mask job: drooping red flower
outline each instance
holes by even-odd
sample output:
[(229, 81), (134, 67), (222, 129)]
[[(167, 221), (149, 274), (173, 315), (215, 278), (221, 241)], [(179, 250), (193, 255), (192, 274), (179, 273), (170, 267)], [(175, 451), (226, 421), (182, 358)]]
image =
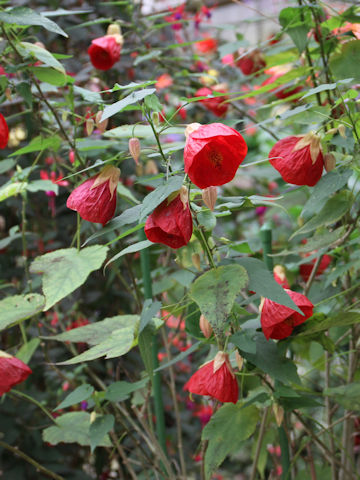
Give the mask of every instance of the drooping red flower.
[(173, 84), (173, 80), (171, 76), (167, 73), (164, 73), (158, 77), (155, 86), (157, 90), (161, 90), (170, 86)]
[(278, 339), (278, 340), (286, 338), (290, 335), (295, 327), (303, 323), (313, 315), (313, 305), (307, 297), (297, 292), (287, 289), (284, 290), (286, 291), (294, 302), (304, 314), (304, 316), (290, 308), (279, 304), (267, 298), (263, 302), (261, 310), (261, 324), (263, 332), (266, 338)]
[[(279, 86), (270, 91), (275, 93), (273, 94), (279, 99), (285, 99), (301, 91), (303, 87), (301, 86), (293, 86), (285, 87)], [(262, 83), (262, 86), (268, 85), (273, 83), (277, 80), (283, 75), (279, 74), (273, 74)]]
[(296, 185), (303, 185), (314, 186), (321, 178), (324, 165), (324, 160), (320, 143), (320, 138), (311, 132), (303, 136), (293, 136), (287, 137), (277, 142), (271, 150), (269, 154), (269, 160), (271, 164), (280, 174), (284, 181)]
[(262, 52), (258, 49), (254, 49), (245, 55), (240, 50), (240, 58), (236, 62), (236, 66), (241, 70), (244, 75), (251, 75), (263, 69), (266, 65), (265, 57)]
[(19, 359), (8, 354), (0, 350), (0, 396), (9, 391), (16, 385), (24, 381), (33, 371), (23, 362)]
[(7, 146), (9, 138), (9, 129), (6, 121), (3, 115), (1, 113), (0, 116), (0, 149), (4, 149)]
[(119, 180), (120, 170), (114, 166), (108, 165), (102, 169), (100, 173), (90, 178), (78, 186), (69, 196), (67, 202), (67, 207), (78, 212), (83, 219), (95, 223), (100, 223), (104, 226), (113, 216), (116, 208), (116, 188)]
[(116, 35), (106, 35), (93, 40), (92, 41), (91, 45), (88, 49), (88, 53), (90, 57), (91, 62), (95, 68), (105, 71), (110, 69), (120, 59), (121, 43), (119, 43)]
[(228, 354), (219, 350), (213, 361), (211, 361), (202, 366), (186, 383), (183, 388), (186, 391), (196, 394), (210, 396), (224, 403), (229, 402), (236, 404), (238, 399), (238, 384), (230, 364)]
[(179, 21), (181, 20), (185, 20), (189, 17), (188, 16), (185, 10), (185, 3), (184, 3), (175, 8), (169, 9), (171, 13), (171, 15), (164, 17), (165, 21), (170, 23), (173, 30), (181, 30), (183, 27), (183, 22)]
[(225, 184), (233, 179), (239, 166), (244, 159), (247, 153), (247, 145), (241, 134), (232, 128), (220, 123), (213, 123), (208, 125), (190, 124), (187, 128), (188, 133), (184, 151), (184, 157), (185, 171), (193, 183), (202, 189), (212, 186), (217, 186)]
[[(224, 96), (218, 96), (216, 97), (203, 99), (199, 101), (202, 104), (217, 117), (223, 117), (227, 113), (229, 105), (227, 103), (223, 103), (230, 97)], [(204, 87), (197, 90), (195, 94), (196, 97), (200, 97), (205, 96), (212, 95), (214, 91), (221, 93), (226, 93), (226, 89), (218, 89), (212, 88)]]
[(192, 235), (193, 227), (192, 218), (188, 203), (182, 201), (179, 193), (175, 198), (171, 198), (171, 196), (160, 204), (147, 219), (144, 229), (146, 236), (151, 242), (164, 244), (174, 249), (184, 246), (189, 242)]
[(217, 49), (218, 44), (217, 40), (211, 37), (209, 37), (195, 43), (195, 47), (198, 52), (202, 54), (209, 54), (214, 53)]
[[(301, 264), (299, 269), (300, 273), (301, 276), (305, 283), (306, 282), (307, 282), (310, 276), (314, 266), (316, 259), (314, 258), (311, 262), (303, 264)], [(331, 262), (332, 261), (332, 257), (328, 255), (324, 255), (321, 260), (316, 272), (316, 276), (318, 276), (322, 274), (327, 268)], [(310, 253), (305, 255), (308, 256), (312, 254)]]

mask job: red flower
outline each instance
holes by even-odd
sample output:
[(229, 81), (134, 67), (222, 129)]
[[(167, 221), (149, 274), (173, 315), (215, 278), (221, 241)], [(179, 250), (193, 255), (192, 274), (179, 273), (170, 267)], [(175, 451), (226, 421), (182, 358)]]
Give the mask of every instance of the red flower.
[(83, 219), (96, 223), (100, 223), (104, 226), (113, 216), (116, 208), (116, 189), (119, 179), (120, 169), (110, 165), (103, 168), (99, 174), (92, 177), (81, 184), (72, 192), (67, 201), (67, 207), (78, 212)]
[(284, 288), (289, 290), (290, 286), (286, 277), (286, 273), (284, 267), (281, 265), (276, 265), (273, 269), (274, 280)]
[(259, 49), (255, 49), (245, 55), (242, 54), (242, 52), (239, 52), (241, 56), (236, 62), (236, 66), (241, 69), (244, 75), (250, 75), (255, 73), (262, 69), (266, 66), (266, 62), (263, 54)]
[(189, 242), (192, 235), (193, 227), (192, 218), (188, 203), (183, 201), (178, 193), (172, 200), (171, 196), (160, 204), (147, 219), (144, 230), (147, 238), (154, 243), (161, 243), (175, 249), (185, 246)]
[(156, 89), (159, 90), (166, 88), (172, 85), (173, 84), (173, 80), (171, 76), (169, 74), (165, 73), (164, 73), (157, 78), (157, 81), (155, 85)]
[(238, 384), (229, 362), (228, 354), (219, 350), (213, 361), (207, 363), (200, 368), (186, 383), (183, 388), (183, 389), (195, 394), (202, 395), (208, 395), (222, 402), (231, 402), (236, 404), (238, 399)]
[(271, 300), (266, 298), (263, 303), (261, 311), (261, 324), (263, 332), (266, 338), (278, 339), (278, 340), (286, 338), (290, 335), (295, 327), (301, 324), (313, 315), (313, 304), (303, 295), (288, 289), (285, 289), (294, 302), (304, 314), (304, 316), (290, 308), (279, 304)]
[(91, 62), (96, 69), (103, 70), (108, 70), (120, 59), (121, 43), (118, 43), (117, 35), (107, 35), (93, 40), (90, 47), (88, 49), (88, 53), (90, 57)]
[(195, 47), (198, 52), (202, 54), (210, 54), (216, 51), (218, 44), (216, 39), (209, 37), (195, 43)]
[(182, 29), (183, 25), (183, 23), (178, 21), (181, 20), (185, 20), (187, 19), (187, 15), (185, 11), (185, 3), (181, 5), (168, 11), (172, 12), (171, 15), (164, 17), (164, 21), (171, 23), (171, 28), (174, 30), (178, 30)]
[(269, 154), (269, 160), (272, 165), (280, 174), (284, 181), (292, 184), (313, 186), (321, 179), (324, 163), (320, 142), (320, 138), (313, 133), (309, 133), (304, 136), (293, 136), (287, 137), (277, 142), (271, 150)]
[(0, 114), (0, 149), (4, 149), (7, 146), (9, 138), (9, 129), (6, 121), (2, 114)]
[[(306, 283), (309, 278), (313, 269), (313, 267), (316, 261), (315, 257), (311, 262), (304, 264), (300, 265), (300, 269), (299, 270), (302, 278)], [(316, 272), (316, 276), (318, 276), (322, 274), (327, 268), (331, 262), (332, 261), (332, 257), (328, 255), (324, 255), (321, 260), (317, 270)], [(305, 255), (307, 256), (311, 255), (310, 253)]]
[[(201, 105), (202, 104), (217, 117), (221, 117), (225, 115), (228, 109), (228, 104), (224, 103), (229, 97), (225, 96), (212, 97), (214, 98), (204, 99), (200, 100)], [(226, 93), (225, 89), (220, 89), (216, 90), (215, 88), (212, 89), (207, 87), (203, 87), (196, 91), (195, 96), (198, 97), (212, 95), (214, 90), (220, 93)]]
[(220, 123), (213, 123), (208, 125), (200, 125), (196, 130), (192, 127), (200, 124), (190, 124), (187, 128), (188, 134), (184, 151), (184, 157), (185, 171), (193, 183), (202, 189), (212, 186), (217, 186), (225, 184), (233, 179), (239, 166), (244, 159), (247, 153), (247, 146), (242, 136), (235, 130), (227, 126)]
[(19, 359), (8, 354), (0, 350), (0, 396), (7, 392), (11, 390), (12, 387), (24, 381), (33, 371), (24, 363)]
[[(301, 91), (302, 90), (302, 86), (292, 86), (283, 88), (278, 87), (274, 88), (276, 89), (271, 90), (277, 98), (281, 99), (285, 99)], [(272, 75), (262, 83), (262, 87), (263, 86), (274, 83), (277, 80), (283, 75), (279, 74), (275, 74), (273, 75)]]

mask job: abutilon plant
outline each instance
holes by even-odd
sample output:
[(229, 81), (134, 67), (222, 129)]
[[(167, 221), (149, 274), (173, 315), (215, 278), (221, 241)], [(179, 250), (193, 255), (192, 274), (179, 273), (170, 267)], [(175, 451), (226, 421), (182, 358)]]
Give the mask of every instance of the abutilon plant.
[(9, 391), (16, 385), (26, 380), (28, 376), (33, 372), (24, 362), (17, 358), (5, 352), (0, 350), (0, 396)]

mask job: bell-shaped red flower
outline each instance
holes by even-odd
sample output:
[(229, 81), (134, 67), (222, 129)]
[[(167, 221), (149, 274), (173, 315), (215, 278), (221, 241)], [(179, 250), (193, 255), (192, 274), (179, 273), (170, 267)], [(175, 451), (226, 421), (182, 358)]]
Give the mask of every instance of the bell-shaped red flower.
[(211, 37), (207, 37), (202, 40), (198, 41), (195, 43), (195, 47), (198, 52), (198, 53), (205, 54), (209, 54), (214, 53), (217, 49), (218, 45), (217, 40)]
[[(302, 278), (306, 283), (310, 276), (314, 266), (316, 259), (314, 258), (311, 262), (303, 264), (300, 265), (299, 271)], [(332, 261), (332, 257), (328, 255), (324, 255), (321, 260), (316, 272), (316, 276), (318, 276), (322, 274), (327, 268), (331, 262)], [(312, 254), (308, 254), (306, 256), (310, 255)]]
[(90, 57), (91, 62), (95, 68), (101, 70), (105, 71), (110, 69), (120, 58), (121, 47), (122, 45), (117, 35), (107, 35), (97, 38), (92, 41), (91, 45), (88, 49), (88, 53)]
[[(281, 87), (279, 86), (270, 91), (275, 93), (273, 94), (279, 99), (285, 99), (301, 91), (303, 87), (301, 86), (295, 86)], [(283, 76), (280, 74), (272, 74), (270, 77), (265, 80), (262, 84), (262, 86), (268, 85), (273, 83), (277, 80)]]
[(247, 146), (245, 141), (241, 135), (234, 129), (220, 123), (213, 123), (208, 125), (201, 125), (195, 129), (191, 129), (192, 124), (187, 127), (189, 133), (186, 142), (184, 152), (184, 157), (185, 171), (193, 183), (202, 189), (212, 186), (217, 186), (225, 184), (233, 179), (239, 166), (244, 159), (247, 153)]
[(114, 215), (116, 206), (116, 188), (119, 180), (120, 170), (114, 166), (108, 165), (102, 169), (100, 173), (90, 178), (78, 186), (69, 196), (67, 202), (67, 207), (78, 212), (83, 219), (94, 223), (100, 223), (104, 226)]
[(304, 314), (304, 316), (290, 308), (279, 304), (267, 298), (263, 300), (261, 311), (261, 324), (263, 332), (266, 338), (278, 339), (278, 340), (286, 338), (290, 335), (295, 327), (301, 324), (313, 315), (313, 305), (308, 298), (301, 294), (285, 288), (285, 290), (294, 302)]
[[(226, 96), (217, 96), (217, 97), (202, 99), (199, 103), (203, 104), (205, 108), (212, 112), (215, 116), (219, 117), (223, 117), (227, 113), (228, 109), (228, 104), (224, 103), (229, 98)], [(219, 89), (204, 87), (196, 90), (195, 96), (198, 97), (212, 95), (214, 90), (220, 93), (226, 93), (226, 90), (221, 88)]]
[(236, 61), (236, 66), (241, 69), (242, 73), (245, 75), (250, 75), (255, 73), (264, 68), (266, 64), (265, 58), (263, 54), (259, 49), (255, 49), (248, 53), (249, 54), (244, 55), (242, 51), (237, 52), (242, 56)]
[(293, 136), (287, 137), (277, 142), (271, 150), (269, 154), (269, 160), (271, 164), (280, 174), (284, 181), (296, 185), (303, 185), (314, 186), (321, 178), (324, 165), (324, 161), (320, 143), (320, 138), (311, 132), (303, 136)]
[(222, 402), (231, 402), (236, 404), (238, 399), (238, 384), (230, 364), (228, 354), (219, 350), (213, 361), (211, 361), (202, 366), (186, 383), (183, 388), (186, 391), (196, 394), (210, 396)]
[(10, 391), (12, 387), (24, 381), (33, 371), (23, 362), (19, 359), (8, 354), (0, 350), (0, 396), (9, 391)]
[(192, 217), (187, 200), (182, 199), (179, 193), (175, 197), (171, 196), (160, 204), (147, 219), (144, 229), (146, 236), (151, 242), (164, 244), (174, 249), (184, 246), (189, 242), (192, 235), (193, 227)]
[(9, 138), (9, 129), (6, 121), (3, 115), (1, 113), (0, 116), (0, 149), (4, 149), (7, 146)]

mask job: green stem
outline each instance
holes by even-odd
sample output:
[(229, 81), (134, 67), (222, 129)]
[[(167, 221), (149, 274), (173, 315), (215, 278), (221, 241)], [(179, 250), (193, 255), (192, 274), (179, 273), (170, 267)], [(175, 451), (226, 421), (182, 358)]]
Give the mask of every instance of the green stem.
[[(160, 445), (166, 454), (165, 418), (161, 387), (161, 381), (160, 372), (154, 372), (152, 379), (152, 383), (154, 399), (154, 404), (156, 419), (156, 430)], [(141, 266), (144, 289), (144, 293), (145, 299), (152, 299), (152, 284), (150, 268), (150, 258), (148, 249), (143, 249), (140, 253)], [(153, 369), (155, 370), (159, 367), (158, 356), (158, 344), (157, 337), (154, 336), (152, 347), (152, 359)], [(139, 236), (141, 240), (147, 239), (143, 230), (142, 229)]]
[(57, 424), (56, 420), (46, 408), (34, 398), (22, 392), (12, 388), (11, 393), (21, 397), (34, 404), (43, 411), (45, 415), (49, 417), (53, 423)]
[(281, 450), (281, 454), (282, 476), (282, 480), (288, 480), (290, 471), (290, 461), (289, 448), (288, 439), (285, 430), (283, 426), (278, 427), (279, 438), (279, 442)]
[(271, 271), (273, 270), (273, 259), (270, 255), (272, 254), (272, 232), (271, 227), (269, 223), (264, 223), (264, 224), (260, 230), (260, 237), (262, 242), (263, 250), (263, 258), (267, 268)]

